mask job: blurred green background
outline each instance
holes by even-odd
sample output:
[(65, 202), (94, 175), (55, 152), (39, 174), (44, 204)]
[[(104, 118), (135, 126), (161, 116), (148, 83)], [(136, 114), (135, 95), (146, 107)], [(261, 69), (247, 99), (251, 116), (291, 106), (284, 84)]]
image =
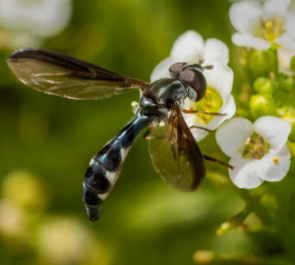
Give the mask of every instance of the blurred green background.
[[(259, 247), (239, 230), (217, 236), (216, 229), (244, 208), (244, 203), (227, 177), (227, 168), (206, 162), (208, 174), (198, 191), (186, 194), (175, 190), (161, 180), (155, 171), (149, 158), (147, 142), (140, 135), (129, 154), (120, 177), (112, 192), (103, 204), (101, 220), (95, 223), (89, 223), (81, 197), (83, 177), (92, 156), (102, 148), (133, 116), (130, 103), (139, 99), (139, 93), (132, 93), (100, 101), (75, 101), (38, 93), (19, 82), (7, 68), (6, 59), (13, 50), (7, 46), (0, 50), (1, 79), (0, 84), (0, 159), (1, 163), (0, 172), (1, 197), (0, 210), (0, 265), (20, 264), (114, 264), (119, 265), (178, 264), (192, 264), (196, 251), (211, 250), (217, 253), (242, 255), (250, 253)], [(50, 49), (85, 60), (118, 73), (148, 81), (153, 68), (162, 60), (168, 57), (173, 44), (179, 35), (191, 29), (200, 33), (205, 39), (215, 37), (226, 43), (230, 50), (230, 65), (235, 71), (235, 88), (239, 87), (244, 77), (239, 66), (239, 51), (231, 42), (232, 27), (228, 15), (230, 3), (224, 0), (193, 1), (189, 0), (134, 0), (84, 1), (72, 0), (73, 13), (70, 22), (64, 30), (52, 37), (45, 39), (42, 48)], [(212, 134), (199, 143), (203, 153), (226, 160), (218, 147)]]

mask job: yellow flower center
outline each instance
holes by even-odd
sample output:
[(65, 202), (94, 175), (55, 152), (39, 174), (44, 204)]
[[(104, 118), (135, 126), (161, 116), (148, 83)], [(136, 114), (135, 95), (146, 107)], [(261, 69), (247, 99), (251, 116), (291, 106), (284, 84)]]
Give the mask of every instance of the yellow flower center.
[[(223, 101), (220, 95), (217, 91), (217, 90), (213, 88), (208, 86), (207, 89), (206, 93), (203, 99), (198, 102), (194, 103), (190, 109), (193, 110), (200, 110), (206, 112), (219, 112), (223, 104)], [(196, 114), (196, 122), (201, 124), (206, 125), (212, 120), (214, 116), (213, 115), (209, 115), (201, 114), (197, 113), (199, 114)]]
[(261, 18), (259, 23), (255, 24), (253, 30), (253, 35), (262, 38), (267, 41), (272, 43), (279, 37), (283, 34), (285, 33), (285, 25), (284, 20), (276, 16), (272, 17), (274, 18), (264, 20), (266, 19)]
[(250, 137), (248, 138), (247, 139), (244, 144), (244, 150), (242, 154), (243, 157), (249, 159), (261, 159), (268, 151), (270, 147), (269, 143), (265, 142), (262, 136), (259, 135), (255, 133)]

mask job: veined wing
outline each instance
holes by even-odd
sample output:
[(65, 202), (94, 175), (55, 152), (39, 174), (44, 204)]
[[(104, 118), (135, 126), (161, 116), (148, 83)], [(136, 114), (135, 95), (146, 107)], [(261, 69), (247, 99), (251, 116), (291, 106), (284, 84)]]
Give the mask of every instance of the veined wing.
[(149, 149), (153, 164), (156, 170), (162, 178), (175, 188), (182, 191), (193, 191), (199, 186), (205, 174), (205, 168), (202, 154), (193, 136), (183, 118), (178, 104), (176, 104), (171, 108), (171, 113), (164, 126), (159, 126), (153, 129), (150, 134), (145, 138), (149, 139)]
[(23, 83), (32, 88), (45, 93), (72, 99), (100, 99), (109, 97), (138, 89), (144, 90), (148, 84), (143, 81), (117, 74), (81, 60), (55, 52), (41, 49), (22, 49), (15, 52), (8, 58), (7, 62), (9, 66), (14, 73)]

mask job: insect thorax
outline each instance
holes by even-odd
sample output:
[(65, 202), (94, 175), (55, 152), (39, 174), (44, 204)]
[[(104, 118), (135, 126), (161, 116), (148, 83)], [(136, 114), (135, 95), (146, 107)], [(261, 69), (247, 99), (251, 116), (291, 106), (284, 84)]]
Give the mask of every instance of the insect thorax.
[(149, 85), (147, 89), (144, 93), (140, 100), (140, 107), (146, 115), (153, 115), (158, 116), (161, 120), (167, 116), (170, 109), (174, 101), (178, 101), (182, 102), (187, 97), (188, 93), (186, 88), (182, 82), (177, 78), (164, 78), (154, 82)]

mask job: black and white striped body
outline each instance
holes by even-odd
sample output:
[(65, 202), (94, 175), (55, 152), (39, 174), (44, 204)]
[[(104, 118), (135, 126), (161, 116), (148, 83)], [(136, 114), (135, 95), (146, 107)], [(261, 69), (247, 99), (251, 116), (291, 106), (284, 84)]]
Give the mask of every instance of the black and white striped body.
[(95, 221), (99, 219), (101, 205), (112, 189), (120, 173), (127, 154), (132, 144), (136, 137), (142, 130), (150, 125), (155, 121), (159, 122), (167, 117), (170, 106), (176, 100), (182, 100), (186, 97), (185, 87), (179, 79), (173, 78), (164, 78), (150, 84), (145, 94), (140, 99), (139, 108), (136, 113), (136, 118), (124, 128), (99, 152), (94, 156), (85, 175), (83, 183), (83, 200), (85, 204), (88, 216), (91, 221)]
[[(152, 125), (149, 131), (149, 148), (154, 167), (161, 177), (176, 189), (183, 191), (194, 191), (201, 182), (205, 174), (205, 169), (203, 157), (194, 138), (181, 114), (182, 104), (187, 97), (194, 102), (200, 101), (206, 94), (207, 85), (203, 70), (212, 68), (214, 66), (201, 66), (201, 61), (197, 64), (190, 64), (182, 62), (172, 64), (169, 68), (170, 78), (164, 78), (149, 84), (141, 80), (115, 73), (87, 62), (56, 52), (40, 49), (29, 48), (16, 51), (7, 60), (9, 67), (21, 82), (38, 91), (48, 94), (71, 99), (79, 100), (102, 99), (138, 89), (141, 93), (139, 105), (135, 119), (124, 128), (98, 153), (92, 159), (83, 181), (83, 198), (90, 221), (95, 221), (99, 219), (101, 205), (112, 189), (119, 175), (128, 152), (132, 143), (136, 137), (143, 129)], [(159, 148), (161, 142), (163, 146)]]

